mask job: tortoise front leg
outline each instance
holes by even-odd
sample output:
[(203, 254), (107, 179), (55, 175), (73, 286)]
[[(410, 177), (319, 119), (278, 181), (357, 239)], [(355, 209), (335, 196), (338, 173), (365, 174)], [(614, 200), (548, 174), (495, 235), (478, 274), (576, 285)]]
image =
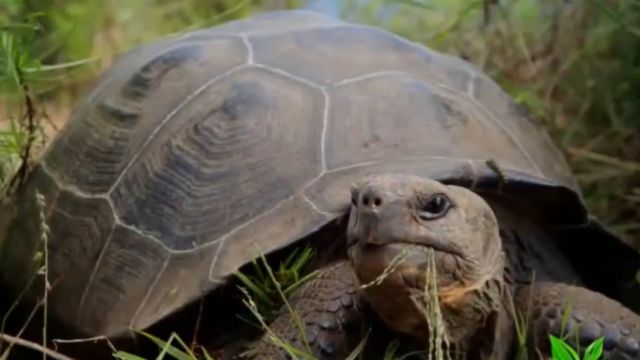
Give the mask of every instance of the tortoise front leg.
[(618, 302), (603, 295), (584, 288), (565, 284), (541, 282), (521, 289), (516, 295), (515, 300), (516, 311), (529, 316), (527, 333), (531, 352), (550, 357), (550, 344), (549, 335), (553, 335), (564, 339), (582, 354), (589, 344), (600, 337), (604, 337), (604, 348), (603, 359), (640, 359), (640, 316), (622, 305)]
[[(349, 263), (341, 262), (321, 270), (318, 276), (290, 295), (289, 303), (293, 311), (303, 324), (304, 329), (300, 329), (292, 314), (286, 306), (281, 309), (280, 314), (269, 326), (270, 330), (283, 341), (306, 354), (313, 355), (315, 359), (323, 360), (344, 359), (353, 351), (364, 337), (366, 331), (364, 318), (357, 295), (357, 280)], [(267, 333), (252, 346), (243, 358), (271, 360), (290, 358), (284, 349), (274, 344), (269, 338)], [(304, 355), (297, 358), (305, 359)]]

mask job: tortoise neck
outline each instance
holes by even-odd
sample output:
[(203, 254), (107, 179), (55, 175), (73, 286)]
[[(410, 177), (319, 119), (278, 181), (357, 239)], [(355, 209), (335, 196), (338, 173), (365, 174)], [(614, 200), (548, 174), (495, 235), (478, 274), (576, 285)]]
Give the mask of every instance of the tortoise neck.
[(449, 339), (453, 351), (461, 351), (465, 353), (488, 352), (487, 346), (493, 346), (493, 343), (486, 343), (486, 334), (495, 330), (497, 316), (501, 315), (505, 301), (506, 289), (502, 271), (496, 271), (493, 276), (485, 280), (481, 286), (469, 292), (456, 303), (448, 303), (442, 304), (443, 318)]

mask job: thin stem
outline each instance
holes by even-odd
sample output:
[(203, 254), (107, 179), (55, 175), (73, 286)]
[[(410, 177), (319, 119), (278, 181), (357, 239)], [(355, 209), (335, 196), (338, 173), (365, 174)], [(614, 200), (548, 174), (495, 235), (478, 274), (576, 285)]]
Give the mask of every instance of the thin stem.
[(67, 356), (54, 351), (43, 346), (39, 344), (26, 340), (9, 335), (5, 334), (0, 334), (0, 339), (10, 343), (41, 352), (45, 357), (48, 356), (54, 359), (59, 360), (75, 360)]

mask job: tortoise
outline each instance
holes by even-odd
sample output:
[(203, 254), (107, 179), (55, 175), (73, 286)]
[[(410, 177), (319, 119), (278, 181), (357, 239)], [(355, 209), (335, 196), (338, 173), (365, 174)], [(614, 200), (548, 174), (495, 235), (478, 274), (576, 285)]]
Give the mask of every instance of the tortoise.
[[(505, 299), (512, 297), (517, 310), (529, 310), (531, 342), (545, 351), (546, 334), (559, 334), (561, 302), (575, 293), (569, 324), (581, 342), (605, 335), (605, 354), (640, 360), (640, 317), (630, 309), (637, 297), (623, 303), (621, 290), (632, 283), (640, 262), (635, 252), (590, 215), (568, 164), (540, 123), (526, 114), (491, 78), (467, 61), (426, 48), (387, 31), (301, 10), (271, 12), (144, 44), (123, 55), (104, 74), (36, 164), (20, 192), (14, 219), (6, 226), (1, 257), (3, 282), (15, 292), (25, 287), (38, 267), (32, 259), (41, 246), (43, 220), (48, 226), (49, 313), (82, 336), (120, 336), (132, 329), (145, 329), (228, 282), (234, 272), (263, 253), (274, 253), (336, 222), (338, 228), (318, 246), (319, 251), (339, 241), (345, 249), (323, 265), (321, 275), (293, 294), (290, 301), (307, 323), (312, 350), (322, 359), (344, 358), (353, 346), (351, 325), (369, 321), (366, 308), (392, 332), (419, 343), (429, 332), (429, 324), (421, 314), (426, 303), (410, 293), (426, 284), (425, 267), (435, 266), (442, 317), (450, 341), (473, 357), (505, 358), (515, 342)], [(298, 342), (287, 313), (273, 322), (273, 327)], [(262, 340), (254, 348), (256, 357), (276, 356), (278, 352)], [(406, 248), (412, 251), (383, 277), (376, 281)]]

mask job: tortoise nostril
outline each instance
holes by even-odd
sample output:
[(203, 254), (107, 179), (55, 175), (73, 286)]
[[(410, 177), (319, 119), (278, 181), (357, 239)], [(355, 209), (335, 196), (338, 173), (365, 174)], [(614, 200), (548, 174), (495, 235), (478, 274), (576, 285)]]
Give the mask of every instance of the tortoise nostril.
[(372, 208), (378, 208), (383, 205), (383, 198), (377, 192), (371, 191), (362, 195), (361, 203), (362, 207), (374, 209)]

